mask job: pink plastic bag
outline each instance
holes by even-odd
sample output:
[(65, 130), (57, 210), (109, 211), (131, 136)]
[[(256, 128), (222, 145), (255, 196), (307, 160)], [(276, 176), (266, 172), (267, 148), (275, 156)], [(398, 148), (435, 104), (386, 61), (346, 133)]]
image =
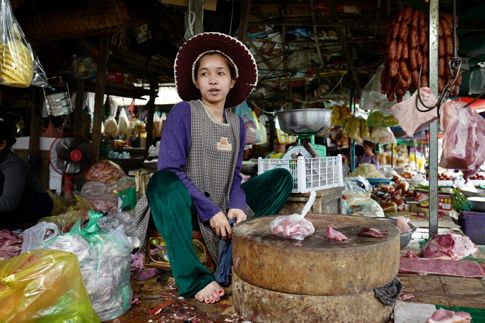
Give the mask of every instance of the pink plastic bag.
[(474, 110), (464, 106), (463, 102), (448, 101), (442, 108), (442, 112), (441, 127), (444, 132), (443, 146), (443, 150), (440, 162), (440, 166), (445, 168), (460, 169), (468, 176), (475, 173), (485, 161), (485, 120)]
[(280, 216), (276, 218), (272, 221), (270, 225), (272, 233), (277, 236), (287, 239), (300, 240), (304, 240), (307, 236), (312, 235), (315, 231), (313, 224), (308, 220), (304, 218), (312, 206), (315, 200), (316, 195), (315, 191), (312, 191), (308, 200), (303, 209), (301, 214), (294, 214), (287, 216)]

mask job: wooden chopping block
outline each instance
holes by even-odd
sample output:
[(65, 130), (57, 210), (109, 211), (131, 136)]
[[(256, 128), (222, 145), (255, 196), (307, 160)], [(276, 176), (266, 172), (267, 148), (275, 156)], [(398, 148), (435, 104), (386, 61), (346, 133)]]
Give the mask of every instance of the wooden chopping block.
[[(397, 228), (388, 222), (371, 218), (336, 215), (311, 214), (306, 217), (315, 227), (315, 233), (303, 241), (287, 240), (273, 235), (270, 230), (270, 224), (275, 216), (256, 218), (237, 225), (232, 239), (233, 249), (233, 272), (243, 281), (258, 287), (286, 293), (310, 295), (344, 295), (358, 293), (380, 287), (392, 281), (398, 274), (400, 254), (400, 237)], [(363, 227), (371, 227), (388, 231), (386, 238), (373, 238), (356, 236)], [(350, 239), (342, 242), (325, 239), (325, 231), (328, 223), (344, 234)]]
[(264, 289), (250, 284), (240, 279), (237, 275), (233, 274), (233, 303), (236, 310), (242, 317), (253, 322), (337, 322), (341, 323), (370, 322), (387, 322), (390, 316), (393, 307), (384, 305), (375, 298), (372, 290), (355, 294), (331, 296), (301, 295), (291, 294)]

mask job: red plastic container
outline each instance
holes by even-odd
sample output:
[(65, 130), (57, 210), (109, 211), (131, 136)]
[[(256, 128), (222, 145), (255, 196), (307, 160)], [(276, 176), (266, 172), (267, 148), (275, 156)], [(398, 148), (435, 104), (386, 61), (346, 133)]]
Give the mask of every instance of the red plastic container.
[(476, 244), (481, 245), (485, 245), (485, 212), (467, 211), (462, 212), (463, 222), (463, 230), (466, 235)]

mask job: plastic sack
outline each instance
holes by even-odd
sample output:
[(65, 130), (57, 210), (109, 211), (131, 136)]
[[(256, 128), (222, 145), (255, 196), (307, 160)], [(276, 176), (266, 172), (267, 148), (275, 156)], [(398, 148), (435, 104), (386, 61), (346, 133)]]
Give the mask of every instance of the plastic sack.
[(383, 210), (379, 203), (372, 199), (373, 198), (360, 197), (356, 195), (347, 196), (347, 202), (351, 210), (352, 210), (351, 215), (355, 216), (376, 217), (386, 217)]
[(246, 137), (245, 144), (255, 144), (257, 141), (257, 122), (254, 118), (251, 109), (245, 100), (240, 105), (236, 106), (234, 110), (235, 114), (239, 116), (243, 121), (246, 132)]
[(35, 250), (0, 262), (0, 314), (0, 322), (101, 322), (92, 307), (82, 279), (77, 258), (71, 253), (53, 250)]
[(118, 117), (118, 126), (119, 134), (128, 136), (130, 133), (130, 122), (125, 110), (126, 109), (121, 109), (121, 110)]
[(156, 112), (154, 113), (153, 122), (153, 127), (152, 134), (153, 138), (161, 137), (163, 123), (163, 119), (160, 116), (158, 112)]
[[(72, 252), (78, 256), (82, 275), (84, 283), (94, 309), (102, 321), (115, 319), (130, 309), (132, 294), (130, 283), (130, 267), (132, 246), (125, 233), (123, 226), (119, 225), (114, 228), (107, 226), (101, 228), (99, 224), (102, 214), (91, 211), (89, 213), (90, 219), (87, 225), (83, 228), (78, 221), (69, 233), (49, 240), (49, 248)], [(110, 221), (108, 217), (105, 221)]]
[(377, 128), (372, 128), (370, 139), (370, 141), (371, 141), (378, 144), (393, 144), (397, 143), (396, 139), (392, 131), (389, 127), (384, 128), (380, 127), (375, 127)]
[(23, 239), (21, 251), (23, 253), (36, 249), (42, 248), (44, 241), (50, 238), (55, 237), (59, 235), (59, 230), (56, 224), (52, 223), (45, 222), (41, 222), (25, 230), (22, 235)]
[(315, 191), (312, 191), (308, 200), (303, 209), (301, 214), (294, 214), (287, 216), (278, 216), (271, 222), (270, 226), (272, 234), (287, 239), (300, 240), (304, 240), (308, 236), (312, 235), (315, 231), (313, 224), (308, 220), (304, 218), (312, 206), (315, 200), (316, 196)]
[(104, 123), (104, 134), (108, 135), (109, 136), (115, 136), (117, 135), (119, 131), (118, 124), (116, 120), (113, 116), (109, 116), (105, 122)]
[[(38, 222), (46, 222), (55, 224), (58, 228), (60, 232), (68, 232), (73, 226), (77, 221), (83, 222), (88, 219), (87, 210), (83, 209), (79, 209), (69, 208), (68, 211), (61, 214), (41, 218)], [(88, 208), (92, 210), (92, 207)]]
[(34, 53), (21, 28), (13, 14), (9, 0), (0, 0), (1, 9), (0, 12), (1, 29), (0, 48), (0, 84), (13, 87), (26, 88), (31, 85), (42, 86), (47, 86), (47, 81), (45, 73), (38, 59)]
[(91, 181), (97, 181), (103, 183), (113, 183), (117, 181), (122, 177), (126, 176), (125, 172), (122, 170), (120, 166), (113, 162), (108, 160), (101, 160), (90, 167), (90, 168), (86, 174), (86, 180)]
[(399, 123), (396, 118), (392, 115), (383, 112), (378, 110), (373, 110), (369, 115), (367, 119), (367, 123), (369, 127), (388, 127), (397, 126)]

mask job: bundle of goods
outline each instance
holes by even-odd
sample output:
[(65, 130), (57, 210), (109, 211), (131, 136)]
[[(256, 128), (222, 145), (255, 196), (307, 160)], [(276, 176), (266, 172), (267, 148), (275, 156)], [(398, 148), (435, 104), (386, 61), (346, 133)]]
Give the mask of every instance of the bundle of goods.
[[(427, 16), (422, 12), (406, 6), (394, 20), (388, 29), (387, 40), (387, 54), (385, 58), (385, 68), (381, 76), (381, 91), (387, 94), (388, 101), (401, 101), (407, 90), (412, 92), (421, 87), (427, 87), (429, 83), (429, 64), (428, 60), (429, 46), (429, 24)], [(454, 53), (453, 30), (453, 15), (440, 14), (439, 25), (439, 62), (438, 69), (439, 79), (438, 88), (441, 93), (452, 76), (450, 70), (447, 66)], [(450, 93), (454, 95), (458, 94), (462, 77), (460, 72), (455, 83), (451, 86)], [(458, 47), (458, 38), (454, 45)]]
[(384, 178), (384, 175), (376, 169), (375, 165), (366, 163), (362, 163), (348, 176), (352, 177), (356, 177), (361, 176), (367, 178)]

